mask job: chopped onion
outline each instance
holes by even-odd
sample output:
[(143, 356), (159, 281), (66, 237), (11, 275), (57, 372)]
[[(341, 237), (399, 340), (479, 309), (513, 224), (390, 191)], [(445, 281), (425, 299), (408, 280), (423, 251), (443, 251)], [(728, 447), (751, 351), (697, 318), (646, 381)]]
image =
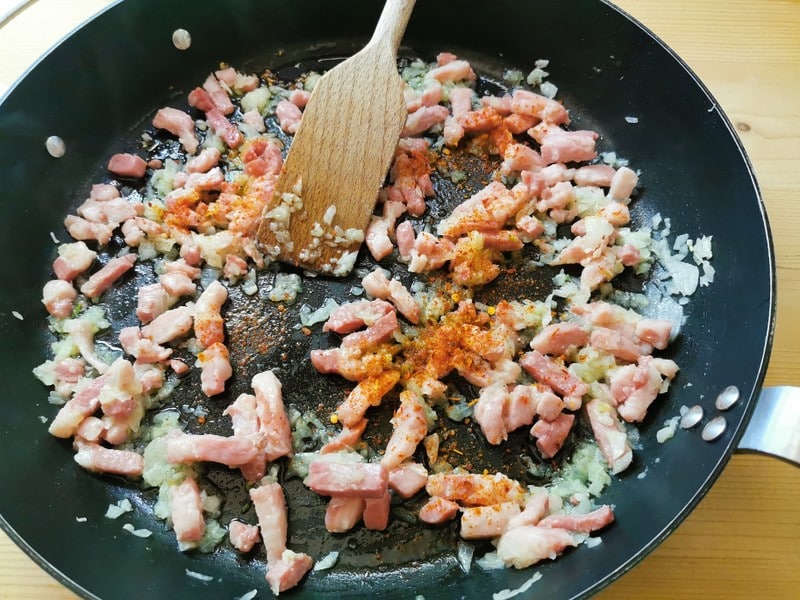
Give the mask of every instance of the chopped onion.
[(516, 596), (525, 592), (536, 582), (542, 579), (542, 574), (537, 571), (519, 587), (513, 590), (505, 589), (493, 594), (493, 600), (506, 600)]
[(143, 538), (147, 538), (152, 535), (152, 531), (144, 528), (140, 529), (135, 529), (133, 525), (128, 522), (121, 527), (125, 530), (129, 532), (133, 535), (137, 537)]
[(457, 551), (457, 559), (460, 567), (464, 572), (465, 574), (469, 574), (474, 553), (474, 546), (463, 541), (459, 541)]
[(213, 580), (213, 577), (187, 569), (185, 571), (187, 576), (206, 582)]
[(331, 568), (335, 565), (337, 561), (340, 553), (336, 551), (332, 551), (316, 562), (313, 568), (314, 571), (319, 571), (326, 570)]
[(680, 420), (680, 416), (676, 416), (664, 422), (664, 426), (656, 432), (656, 438), (659, 443), (663, 443), (674, 437), (677, 425)]
[(131, 503), (126, 497), (114, 504), (109, 504), (109, 505), (105, 514), (105, 517), (112, 519), (116, 519), (122, 515), (133, 510), (133, 507)]
[(327, 321), (331, 314), (339, 305), (336, 301), (331, 298), (327, 298), (322, 306), (312, 312), (308, 305), (302, 305), (300, 309), (300, 320), (302, 325), (308, 327), (321, 322)]

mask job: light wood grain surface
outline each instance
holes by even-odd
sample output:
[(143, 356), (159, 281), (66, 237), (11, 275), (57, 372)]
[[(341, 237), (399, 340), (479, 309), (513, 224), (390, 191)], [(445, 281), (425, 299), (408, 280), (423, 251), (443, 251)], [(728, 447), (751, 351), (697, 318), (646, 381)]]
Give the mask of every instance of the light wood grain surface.
[[(800, 197), (800, 2), (795, 0), (618, 0), (617, 4), (648, 26), (680, 55), (704, 81), (736, 127), (756, 170), (774, 234), (778, 279), (778, 309), (774, 348), (765, 384), (800, 386), (800, 253), (800, 237), (797, 232)], [(761, 456), (735, 455), (715, 486), (677, 531), (636, 567), (598, 595), (604, 600), (624, 598), (800, 598), (800, 470), (783, 462)], [(10, 85), (48, 46), (96, 11), (108, 4), (107, 0), (37, 0), (0, 27), (0, 84)], [(52, 578), (0, 533), (0, 600), (73, 600), (77, 597)]]

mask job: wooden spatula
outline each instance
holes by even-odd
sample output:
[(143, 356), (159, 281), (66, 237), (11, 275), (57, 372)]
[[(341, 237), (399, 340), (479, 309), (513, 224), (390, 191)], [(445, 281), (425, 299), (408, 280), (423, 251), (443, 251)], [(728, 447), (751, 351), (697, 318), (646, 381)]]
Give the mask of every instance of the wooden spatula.
[(397, 71), (396, 53), (416, 0), (387, 0), (371, 40), (363, 49), (322, 76), (314, 88), (284, 164), (271, 201), (265, 209), (258, 233), (258, 240), (263, 251), (273, 258), (311, 271), (343, 277), (351, 271), (405, 122), (407, 112), (403, 94), (403, 82)]

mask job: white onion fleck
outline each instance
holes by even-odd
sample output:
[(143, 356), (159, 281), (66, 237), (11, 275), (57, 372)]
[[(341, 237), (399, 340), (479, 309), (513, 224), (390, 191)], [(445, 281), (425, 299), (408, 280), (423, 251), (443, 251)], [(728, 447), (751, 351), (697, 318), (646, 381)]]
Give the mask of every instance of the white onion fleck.
[(326, 570), (331, 568), (335, 565), (337, 561), (339, 556), (339, 552), (332, 551), (317, 561), (313, 568), (314, 571)]
[(148, 529), (135, 529), (133, 525), (129, 523), (125, 523), (121, 528), (125, 530), (137, 537), (143, 538), (147, 538), (152, 535), (152, 531)]
[(53, 135), (47, 138), (45, 144), (47, 150), (49, 154), (55, 158), (59, 158), (65, 155), (66, 149), (64, 141), (58, 136)]
[(459, 542), (457, 552), (457, 559), (460, 567), (465, 574), (469, 574), (474, 553), (474, 545), (463, 542)]
[(202, 581), (208, 582), (213, 580), (213, 576), (206, 575), (189, 569), (185, 569), (186, 575), (195, 579)]
[(185, 29), (179, 28), (174, 31), (172, 35), (172, 42), (175, 47), (180, 50), (187, 50), (191, 45), (191, 36), (189, 32)]

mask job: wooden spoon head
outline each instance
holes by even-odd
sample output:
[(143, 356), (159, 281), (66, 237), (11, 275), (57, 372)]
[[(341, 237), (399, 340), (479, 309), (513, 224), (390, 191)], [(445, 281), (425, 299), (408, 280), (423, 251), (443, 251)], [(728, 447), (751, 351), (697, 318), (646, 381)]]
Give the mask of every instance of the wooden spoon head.
[(392, 51), (383, 45), (369, 46), (325, 74), (316, 84), (279, 177), (272, 199), (265, 209), (258, 233), (258, 241), (263, 251), (272, 258), (312, 271), (339, 276), (346, 276), (352, 268), (390, 164), (407, 115), (403, 92), (403, 86)]

